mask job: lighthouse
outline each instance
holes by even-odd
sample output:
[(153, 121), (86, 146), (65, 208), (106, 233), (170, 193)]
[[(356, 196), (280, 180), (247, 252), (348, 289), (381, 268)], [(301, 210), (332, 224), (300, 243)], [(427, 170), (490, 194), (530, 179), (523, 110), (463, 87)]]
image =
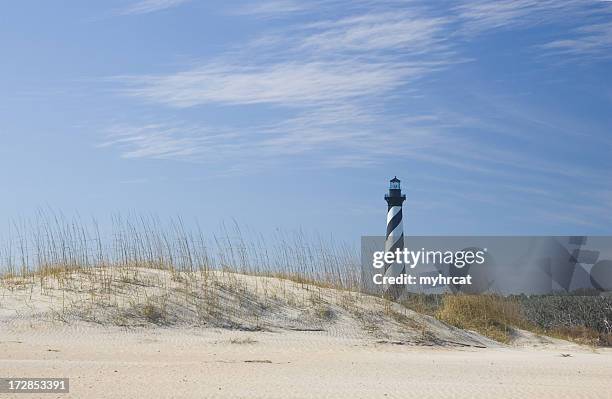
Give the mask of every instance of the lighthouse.
[[(385, 251), (390, 252), (395, 252), (398, 248), (403, 251), (404, 247), (404, 238), (402, 220), (402, 205), (406, 198), (401, 191), (400, 181), (396, 176), (390, 180), (389, 192), (384, 196), (388, 206), (387, 215), (387, 224), (385, 246)], [(385, 276), (392, 277), (398, 277), (405, 272), (405, 266), (398, 262), (385, 265)], [(385, 286), (385, 294), (392, 299), (397, 299), (400, 295), (402, 290), (401, 286), (395, 285), (390, 286)]]

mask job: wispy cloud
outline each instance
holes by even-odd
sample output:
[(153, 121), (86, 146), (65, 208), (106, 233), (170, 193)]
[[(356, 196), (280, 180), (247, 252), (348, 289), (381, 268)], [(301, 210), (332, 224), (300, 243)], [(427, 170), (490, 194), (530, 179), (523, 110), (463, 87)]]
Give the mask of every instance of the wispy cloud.
[(146, 14), (155, 12), (175, 7), (188, 2), (192, 0), (143, 0), (132, 4), (122, 9), (118, 10), (118, 14), (123, 15), (127, 15)]
[(430, 16), (416, 12), (398, 11), (390, 12), (372, 13), (316, 23), (309, 26), (314, 33), (304, 38), (303, 46), (314, 50), (325, 51), (359, 52), (370, 51), (410, 50), (412, 54), (431, 54), (442, 50), (442, 45), (447, 39), (447, 26), (451, 20), (447, 18)]
[(593, 0), (503, 0), (499, 1), (471, 0), (458, 5), (456, 9), (459, 18), (462, 22), (459, 31), (465, 34), (474, 35), (495, 30), (526, 29), (561, 24), (569, 28), (563, 29), (559, 38), (544, 44), (540, 43), (534, 44), (535, 48), (548, 50), (544, 55), (571, 56), (585, 60), (591, 60), (599, 58), (609, 58), (612, 53), (612, 25), (609, 21), (612, 16), (612, 1)]
[(187, 107), (211, 103), (228, 104), (272, 104), (285, 107), (322, 105), (363, 97), (388, 93), (413, 80), (429, 74), (455, 61), (454, 56), (444, 45), (446, 19), (415, 12), (392, 13), (384, 10), (378, 13), (359, 14), (351, 17), (340, 17), (292, 26), (273, 40), (258, 39), (250, 43), (253, 48), (247, 48), (185, 70), (163, 75), (123, 76), (115, 78), (125, 85), (123, 92), (131, 96), (176, 107)]
[[(173, 72), (117, 76), (110, 79), (121, 94), (152, 104), (163, 114), (166, 107), (174, 114), (193, 114), (192, 109), (212, 107), (228, 112), (248, 109), (249, 113), (260, 111), (266, 117), (238, 125), (228, 120), (225, 125), (204, 120), (129, 123), (110, 126), (100, 147), (117, 148), (125, 159), (166, 159), (205, 163), (215, 169), (247, 171), (272, 165), (298, 165), (302, 167), (370, 167), (392, 159), (441, 168), (465, 175), (506, 182), (516, 200), (542, 199), (543, 204), (556, 199), (562, 204), (564, 194), (554, 191), (557, 186), (576, 185), (588, 192), (608, 176), (585, 167), (566, 164), (542, 150), (542, 155), (523, 150), (530, 142), (531, 130), (560, 132), (562, 128), (531, 114), (523, 115), (502, 103), (475, 114), (440, 109), (411, 109), (418, 101), (407, 101), (423, 81), (465, 60), (461, 50), (466, 43), (493, 30), (527, 29), (538, 25), (571, 21), (576, 14), (589, 16), (573, 29), (562, 31), (563, 37), (546, 45), (547, 50), (602, 56), (610, 38), (609, 26), (592, 22), (598, 18), (589, 1), (515, 0), (463, 2), (442, 13), (421, 2), (395, 0), (383, 2), (368, 1), (320, 0), (315, 3), (275, 0), (235, 8), (232, 13), (257, 18), (286, 17), (289, 23), (271, 29), (241, 45)], [(496, 193), (471, 195), (472, 200), (494, 203), (500, 201)], [(516, 147), (498, 146), (490, 136), (509, 136)], [(333, 7), (336, 12), (314, 12), (312, 6)], [(590, 218), (594, 211), (576, 208), (574, 213)], [(483, 103), (496, 101), (488, 96)]]
[(265, 65), (206, 64), (190, 70), (167, 75), (137, 76), (126, 76), (116, 78), (127, 86), (123, 93), (146, 100), (176, 107), (186, 107), (214, 103), (234, 105), (243, 104), (259, 104), (266, 103), (289, 107), (309, 105), (323, 105), (360, 96), (379, 94), (395, 87), (408, 77), (422, 74), (424, 66), (420, 65), (401, 65), (386, 63), (364, 63), (352, 61), (310, 61), (304, 60)]
[[(142, 132), (130, 127), (124, 137), (105, 144), (122, 147), (125, 157), (153, 157), (195, 159), (212, 159), (217, 154), (232, 154), (244, 150), (251, 154), (298, 154), (318, 150), (322, 155), (333, 148), (343, 154), (335, 163), (346, 166), (374, 162), (391, 151), (420, 160), (482, 173), (529, 164), (510, 153), (495, 153), (495, 148), (489, 149), (487, 158), (484, 152), (473, 153), (470, 148), (478, 137), (449, 138), (449, 128), (465, 124), (503, 133), (502, 129), (483, 120), (444, 115), (444, 121), (434, 113), (405, 113), (400, 117), (388, 113), (385, 108), (400, 92), (421, 79), (462, 60), (449, 36), (457, 29), (457, 20), (422, 7), (396, 8), (401, 1), (391, 1), (368, 13), (358, 7), (361, 3), (347, 3), (350, 15), (304, 21), (289, 27), (275, 40), (256, 41), (243, 53), (239, 51), (174, 73), (114, 77), (113, 81), (122, 83), (121, 93), (152, 103), (177, 108), (204, 106), (272, 106), (283, 110), (275, 120), (249, 127), (184, 127), (151, 125)], [(464, 3), (458, 8), (460, 21), (471, 21), (481, 29), (524, 23), (524, 17), (532, 11), (552, 13), (576, 6), (576, 1), (563, 2), (520, 0), (492, 3), (481, 1)], [(530, 164), (542, 174), (564, 169), (554, 165)], [(273, 12), (275, 1), (258, 4), (259, 12)], [(451, 154), (438, 144), (451, 142), (453, 149), (464, 147), (462, 152)], [(297, 7), (296, 3), (281, 1), (287, 10)], [(224, 143), (231, 133), (232, 144)], [(266, 49), (257, 53), (258, 45)], [(421, 148), (434, 149), (419, 153)], [(409, 141), (410, 147), (401, 144)]]
[(310, 10), (312, 5), (316, 5), (316, 2), (300, 2), (292, 0), (268, 0), (266, 1), (259, 1), (253, 4), (253, 3), (240, 6), (233, 5), (231, 9), (228, 12), (235, 15), (245, 15), (269, 18), (276, 17), (303, 11)]
[(463, 23), (461, 28), (463, 32), (474, 34), (495, 29), (501, 29), (527, 27), (540, 24), (547, 24), (561, 20), (572, 20), (579, 14), (590, 13), (590, 7), (597, 2), (588, 0), (500, 0), (496, 1), (478, 0), (469, 0), (461, 3), (455, 9)]
[[(106, 138), (98, 147), (114, 147), (122, 149), (122, 157), (135, 159), (142, 158), (183, 160), (200, 161), (204, 160), (217, 161), (217, 157), (212, 158), (216, 154), (224, 156), (228, 153), (220, 154), (219, 149), (226, 143), (233, 143), (234, 148), (238, 146), (237, 142), (232, 140), (240, 138), (228, 131), (222, 131), (218, 128), (214, 130), (206, 127), (196, 126), (190, 126), (183, 123), (150, 123), (139, 125), (116, 124), (106, 129)], [(225, 144), (226, 150), (231, 146)]]
[[(377, 13), (358, 12), (354, 15), (305, 21), (287, 28), (278, 40), (261, 40), (249, 44), (246, 51), (238, 51), (175, 73), (113, 77), (112, 81), (121, 83), (123, 94), (156, 104), (180, 109), (208, 105), (227, 107), (235, 106), (272, 107), (279, 109), (279, 117), (248, 127), (181, 126), (150, 124), (143, 128), (114, 126), (123, 134), (103, 144), (121, 148), (125, 157), (143, 157), (208, 160), (237, 155), (246, 162), (267, 162), (267, 159), (307, 153), (319, 163), (329, 166), (357, 166), (376, 162), (384, 152), (381, 148), (395, 137), (422, 147), (437, 134), (424, 126), (435, 122), (415, 114), (408, 125), (387, 115), (383, 105), (392, 99), (397, 91), (459, 60), (445, 44), (444, 28), (448, 21), (425, 11), (397, 12), (384, 8)], [(263, 13), (272, 12), (270, 3), (261, 3), (258, 10)], [(296, 3), (283, 2), (287, 11)], [(405, 147), (396, 143), (396, 149)]]
[(117, 124), (106, 129), (106, 138), (97, 146), (103, 148), (119, 148), (123, 157), (134, 159), (140, 158), (167, 159), (207, 163), (212, 165), (231, 160), (232, 164), (253, 165), (298, 161), (300, 156), (307, 156), (310, 164), (317, 164), (329, 166), (357, 166), (381, 162), (390, 149), (398, 156), (404, 149), (408, 154), (408, 146), (415, 148), (428, 148), (441, 139), (427, 129), (429, 118), (415, 119), (410, 126), (404, 124), (405, 132), (399, 133), (391, 123), (381, 124), (380, 116), (374, 111), (365, 110), (353, 105), (346, 105), (327, 108), (313, 108), (308, 111), (301, 111), (293, 117), (281, 121), (238, 128), (226, 128), (169, 121), (162, 123), (147, 123), (134, 125)]
[(576, 57), (586, 57), (590, 59), (597, 58), (608, 58), (612, 57), (612, 22), (609, 22), (580, 27), (573, 30), (571, 37), (552, 41), (540, 47), (551, 51), (551, 53)]

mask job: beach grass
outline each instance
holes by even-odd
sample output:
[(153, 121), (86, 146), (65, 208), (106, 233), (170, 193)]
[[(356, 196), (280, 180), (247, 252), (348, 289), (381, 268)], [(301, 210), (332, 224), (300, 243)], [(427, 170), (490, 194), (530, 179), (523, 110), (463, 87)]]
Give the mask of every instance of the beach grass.
[[(397, 324), (418, 330), (421, 325), (397, 311), (391, 301), (380, 296), (376, 298), (378, 310), (361, 306), (366, 296), (361, 292), (360, 267), (356, 249), (328, 237), (278, 231), (271, 238), (246, 231), (236, 223), (221, 226), (220, 232), (207, 236), (196, 223), (189, 228), (179, 217), (163, 223), (155, 216), (113, 217), (110, 225), (102, 229), (95, 219), (87, 223), (77, 217), (69, 219), (54, 212), (40, 212), (33, 221), (13, 223), (13, 234), (0, 248), (0, 287), (6, 292), (19, 292), (25, 299), (39, 293), (62, 305), (53, 309), (54, 319), (64, 322), (77, 318), (97, 323), (125, 326), (165, 326), (183, 323), (250, 330), (258, 330), (279, 323), (270, 316), (282, 314), (282, 309), (291, 309), (312, 326), (334, 323), (342, 311), (359, 321), (369, 331), (382, 333), (378, 311)], [(517, 328), (592, 345), (611, 345), (612, 331), (608, 331), (611, 305), (604, 299), (599, 300), (572, 298), (556, 299), (452, 294), (407, 294), (399, 302), (405, 307), (462, 329), (472, 330), (502, 343), (510, 343)], [(569, 315), (574, 323), (559, 321), (559, 315)], [(586, 320), (586, 313), (596, 316), (596, 320)]]

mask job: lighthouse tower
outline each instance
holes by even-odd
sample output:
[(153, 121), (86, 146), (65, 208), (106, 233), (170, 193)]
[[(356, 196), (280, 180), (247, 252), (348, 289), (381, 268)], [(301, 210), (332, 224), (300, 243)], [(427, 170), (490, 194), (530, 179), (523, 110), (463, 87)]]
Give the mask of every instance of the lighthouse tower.
[[(385, 245), (385, 251), (390, 252), (395, 252), (397, 248), (404, 250), (404, 240), (402, 220), (402, 205), (407, 197), (401, 193), (400, 180), (396, 177), (390, 180), (389, 191), (384, 197), (388, 205), (387, 218), (387, 225)], [(394, 263), (385, 265), (385, 276), (391, 276), (396, 277), (405, 272), (405, 265), (398, 263)], [(400, 296), (402, 289), (397, 285), (385, 286), (385, 293), (392, 299), (396, 299)]]

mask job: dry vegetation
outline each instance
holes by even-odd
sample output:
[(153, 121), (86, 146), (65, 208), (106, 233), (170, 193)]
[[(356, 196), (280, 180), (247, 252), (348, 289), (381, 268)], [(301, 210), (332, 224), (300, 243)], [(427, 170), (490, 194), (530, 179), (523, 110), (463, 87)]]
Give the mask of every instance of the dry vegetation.
[[(431, 333), (429, 321), (407, 312), (407, 308), (460, 328), (475, 331), (500, 342), (511, 342), (515, 327), (584, 343), (610, 345), (612, 309), (611, 301), (566, 299), (560, 301), (519, 297), (507, 298), (490, 295), (407, 295), (400, 307), (382, 298), (371, 297), (360, 293), (360, 269), (355, 250), (330, 238), (308, 237), (302, 233), (288, 234), (282, 231), (267, 241), (259, 234), (244, 234), (235, 223), (231, 229), (223, 227), (221, 234), (206, 237), (199, 228), (187, 229), (180, 219), (164, 224), (154, 217), (114, 218), (110, 228), (100, 229), (95, 221), (87, 225), (78, 219), (68, 220), (53, 214), (41, 214), (34, 223), (15, 223), (13, 239), (0, 249), (0, 293), (14, 293), (26, 302), (42, 297), (51, 304), (49, 310), (54, 320), (64, 322), (76, 320), (130, 327), (151, 325), (166, 326), (181, 324), (251, 330), (282, 328), (316, 331), (349, 318), (358, 322), (361, 328), (382, 339), (391, 339), (392, 331), (408, 332), (414, 342), (444, 342), (445, 338)], [(559, 314), (569, 316), (559, 322)]]
[(66, 271), (108, 267), (160, 269), (175, 272), (229, 271), (238, 273), (277, 277), (296, 281), (300, 283), (354, 290), (359, 286), (359, 265), (355, 248), (339, 243), (331, 237), (309, 236), (301, 232), (288, 233), (280, 230), (267, 239), (258, 233), (245, 232), (234, 222), (231, 227), (222, 226), (218, 234), (205, 235), (197, 225), (187, 228), (180, 218), (164, 223), (152, 216), (123, 217), (115, 216), (110, 225), (102, 229), (96, 221), (87, 224), (78, 218), (68, 220), (54, 213), (42, 213), (33, 221), (14, 223), (10, 239), (0, 246), (0, 271), (6, 276), (18, 276), (25, 277), (33, 273), (39, 276), (53, 275)]
[(475, 331), (499, 342), (510, 343), (517, 328), (539, 334), (572, 341), (577, 343), (598, 346), (612, 346), (612, 298), (601, 296), (580, 296), (562, 295), (516, 296), (504, 297), (496, 295), (454, 295), (450, 294), (436, 295), (412, 294), (404, 298), (402, 302), (407, 307), (419, 312), (431, 315), (454, 326)]
[(492, 295), (446, 295), (442, 301), (442, 305), (436, 314), (439, 319), (457, 327), (476, 331), (499, 342), (509, 343), (515, 328), (529, 329), (530, 326), (522, 316), (521, 309), (518, 303), (510, 299)]

